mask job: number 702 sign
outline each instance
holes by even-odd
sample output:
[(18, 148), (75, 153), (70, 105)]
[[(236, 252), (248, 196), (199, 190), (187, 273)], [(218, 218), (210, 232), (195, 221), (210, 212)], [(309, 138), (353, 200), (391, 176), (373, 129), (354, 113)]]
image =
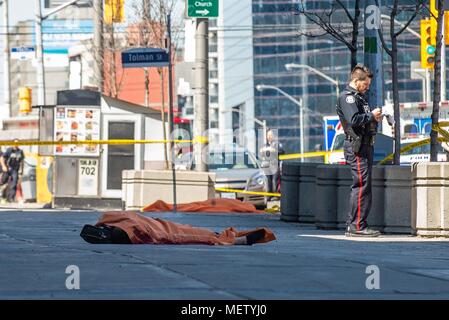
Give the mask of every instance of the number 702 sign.
[(79, 159), (78, 164), (78, 195), (92, 195), (94, 196), (98, 194), (98, 159)]

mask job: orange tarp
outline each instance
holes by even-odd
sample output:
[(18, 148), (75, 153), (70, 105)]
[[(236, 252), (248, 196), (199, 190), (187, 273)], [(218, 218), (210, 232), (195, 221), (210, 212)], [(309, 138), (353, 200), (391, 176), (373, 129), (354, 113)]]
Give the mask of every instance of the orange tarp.
[(147, 217), (136, 212), (130, 211), (123, 211), (119, 212), (108, 212), (102, 215), (97, 224), (104, 224), (120, 228), (125, 231), (133, 244), (197, 244), (220, 245), (234, 245), (236, 237), (242, 237), (262, 229), (265, 229), (265, 236), (256, 243), (265, 243), (276, 239), (272, 231), (266, 228), (260, 228), (252, 230), (248, 230), (240, 232), (231, 227), (226, 229), (220, 233), (217, 233), (204, 228), (193, 227), (189, 225), (185, 225), (163, 220), (158, 218)]
[[(177, 204), (177, 211), (182, 212), (208, 212), (231, 213), (264, 213), (264, 211), (257, 210), (254, 205), (250, 203), (241, 201), (236, 199), (228, 199), (218, 198), (204, 201), (194, 202), (182, 204)], [(174, 206), (161, 200), (159, 200), (141, 209), (144, 212), (157, 212), (172, 211)]]

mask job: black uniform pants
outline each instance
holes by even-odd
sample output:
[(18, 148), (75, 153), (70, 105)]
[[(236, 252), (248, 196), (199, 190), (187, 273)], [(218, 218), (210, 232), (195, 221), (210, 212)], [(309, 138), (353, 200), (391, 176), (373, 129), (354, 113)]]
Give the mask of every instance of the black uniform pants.
[(279, 178), (280, 176), (279, 171), (277, 171), (271, 175), (267, 175), (268, 185), (268, 192), (273, 193), (277, 193), (278, 191), (278, 186)]
[(359, 230), (364, 230), (367, 226), (367, 220), (372, 204), (372, 177), (373, 155), (373, 146), (365, 144), (364, 143), (358, 153), (354, 153), (349, 141), (345, 140), (344, 145), (344, 153), (346, 162), (351, 166), (351, 170), (353, 182), (351, 188), (348, 219), (346, 224), (354, 231)]
[(18, 170), (10, 169), (6, 172), (2, 172), (1, 183), (2, 185), (8, 183), (7, 200), (12, 203), (15, 199), (17, 189), (18, 181), (19, 173), (18, 175)]

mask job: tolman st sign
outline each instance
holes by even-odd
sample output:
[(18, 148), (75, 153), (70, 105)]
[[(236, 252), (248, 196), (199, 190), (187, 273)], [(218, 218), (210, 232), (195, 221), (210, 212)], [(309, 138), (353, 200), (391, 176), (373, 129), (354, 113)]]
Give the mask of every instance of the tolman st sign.
[(132, 49), (122, 52), (122, 64), (123, 68), (151, 67), (165, 67), (169, 65), (169, 57), (168, 53), (165, 49), (155, 48), (135, 48), (137, 49)]

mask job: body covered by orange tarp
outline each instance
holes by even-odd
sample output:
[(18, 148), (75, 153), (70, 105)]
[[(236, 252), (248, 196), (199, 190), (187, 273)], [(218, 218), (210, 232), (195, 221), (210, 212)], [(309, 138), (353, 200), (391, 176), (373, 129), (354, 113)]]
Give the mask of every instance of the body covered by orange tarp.
[(136, 212), (128, 211), (123, 211), (119, 212), (110, 212), (103, 214), (97, 224), (104, 224), (120, 228), (125, 231), (133, 244), (197, 244), (220, 245), (234, 245), (236, 237), (242, 237), (261, 229), (265, 229), (265, 234), (264, 238), (256, 242), (261, 243), (268, 242), (276, 239), (272, 231), (266, 228), (262, 228), (240, 232), (233, 228), (227, 228), (219, 234), (204, 228), (199, 228), (167, 221), (157, 218), (147, 217)]
[[(207, 212), (230, 213), (264, 213), (264, 211), (258, 210), (250, 203), (234, 199), (228, 199), (218, 198), (204, 201), (192, 202), (191, 203), (179, 204), (177, 206), (177, 211), (182, 212)], [(172, 211), (174, 206), (161, 200), (159, 200), (141, 209), (144, 212), (157, 212)]]

